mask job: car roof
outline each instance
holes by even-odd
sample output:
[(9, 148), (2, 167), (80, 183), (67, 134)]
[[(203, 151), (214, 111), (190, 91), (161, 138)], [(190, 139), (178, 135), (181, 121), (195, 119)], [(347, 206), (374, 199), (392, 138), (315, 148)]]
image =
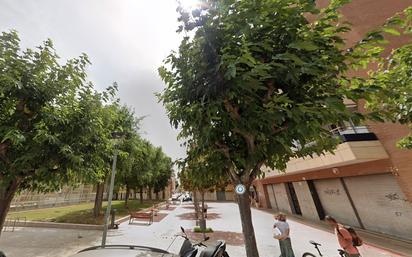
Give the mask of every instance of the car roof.
[(128, 245), (109, 245), (104, 248), (99, 247), (101, 246), (92, 247), (85, 249), (74, 255), (71, 257), (177, 257), (177, 256), (169, 253), (161, 249), (154, 248), (142, 246)]

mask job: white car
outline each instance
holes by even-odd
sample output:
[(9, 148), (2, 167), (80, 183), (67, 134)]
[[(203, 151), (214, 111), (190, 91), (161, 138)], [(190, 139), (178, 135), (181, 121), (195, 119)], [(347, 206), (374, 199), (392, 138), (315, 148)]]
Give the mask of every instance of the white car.
[(83, 250), (72, 256), (73, 257), (178, 257), (178, 256), (161, 249), (154, 248), (142, 246), (126, 245), (108, 245), (104, 248), (99, 247), (101, 246), (91, 247)]

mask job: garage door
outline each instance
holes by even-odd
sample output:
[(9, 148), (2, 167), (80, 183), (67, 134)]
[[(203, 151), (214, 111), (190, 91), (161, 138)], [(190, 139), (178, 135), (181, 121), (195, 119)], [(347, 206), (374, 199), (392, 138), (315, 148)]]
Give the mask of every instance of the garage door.
[(314, 181), (315, 187), (324, 210), (326, 215), (330, 215), (336, 218), (341, 223), (349, 225), (358, 227), (360, 226), (358, 222), (354, 211), (346, 194), (343, 186), (341, 180), (337, 178), (338, 179), (326, 179), (318, 180)]
[(280, 184), (276, 184), (273, 186), (276, 202), (277, 200), (277, 205), (280, 211), (283, 211), (288, 213), (292, 213), (291, 207), (290, 206), (288, 197), (285, 185), (286, 184), (282, 183)]
[(355, 206), (366, 229), (402, 237), (410, 240), (412, 233), (412, 204), (407, 201), (397, 182), (396, 177), (390, 174), (380, 174), (378, 175), (372, 175), (356, 177), (350, 177), (344, 179)]
[(274, 190), (273, 189), (273, 185), (266, 185), (266, 188), (268, 195), (271, 208), (271, 209), (276, 210), (278, 210), (277, 202), (275, 196)]

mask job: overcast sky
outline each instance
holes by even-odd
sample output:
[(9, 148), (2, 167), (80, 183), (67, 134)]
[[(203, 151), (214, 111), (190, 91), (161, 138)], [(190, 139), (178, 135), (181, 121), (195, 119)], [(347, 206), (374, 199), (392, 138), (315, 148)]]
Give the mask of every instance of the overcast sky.
[(176, 49), (180, 41), (180, 36), (175, 33), (177, 27), (176, 0), (0, 0), (0, 31), (15, 29), (19, 32), (23, 47), (32, 47), (38, 45), (47, 38), (51, 38), (59, 55), (64, 58), (70, 58), (78, 56), (82, 53), (87, 53), (92, 63), (89, 69), (89, 77), (100, 91), (116, 81), (119, 85), (119, 94), (122, 102), (134, 108), (138, 116), (149, 115), (143, 122), (143, 137), (148, 138), (155, 146), (161, 146), (166, 153), (173, 158), (183, 157), (185, 152), (176, 139), (177, 131), (171, 128), (163, 106), (157, 102), (154, 92), (160, 92), (164, 86), (157, 73), (157, 69), (172, 49)]

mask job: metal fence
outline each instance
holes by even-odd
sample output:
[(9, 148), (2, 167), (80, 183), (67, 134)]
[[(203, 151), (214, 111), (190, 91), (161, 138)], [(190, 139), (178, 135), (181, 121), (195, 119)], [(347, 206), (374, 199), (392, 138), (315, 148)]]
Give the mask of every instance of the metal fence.
[(10, 207), (10, 211), (14, 211), (30, 209), (43, 208), (81, 203), (94, 201), (95, 197), (95, 193), (92, 185), (82, 185), (76, 188), (64, 187), (60, 191), (48, 193), (37, 193), (28, 191), (22, 192), (14, 197)]

